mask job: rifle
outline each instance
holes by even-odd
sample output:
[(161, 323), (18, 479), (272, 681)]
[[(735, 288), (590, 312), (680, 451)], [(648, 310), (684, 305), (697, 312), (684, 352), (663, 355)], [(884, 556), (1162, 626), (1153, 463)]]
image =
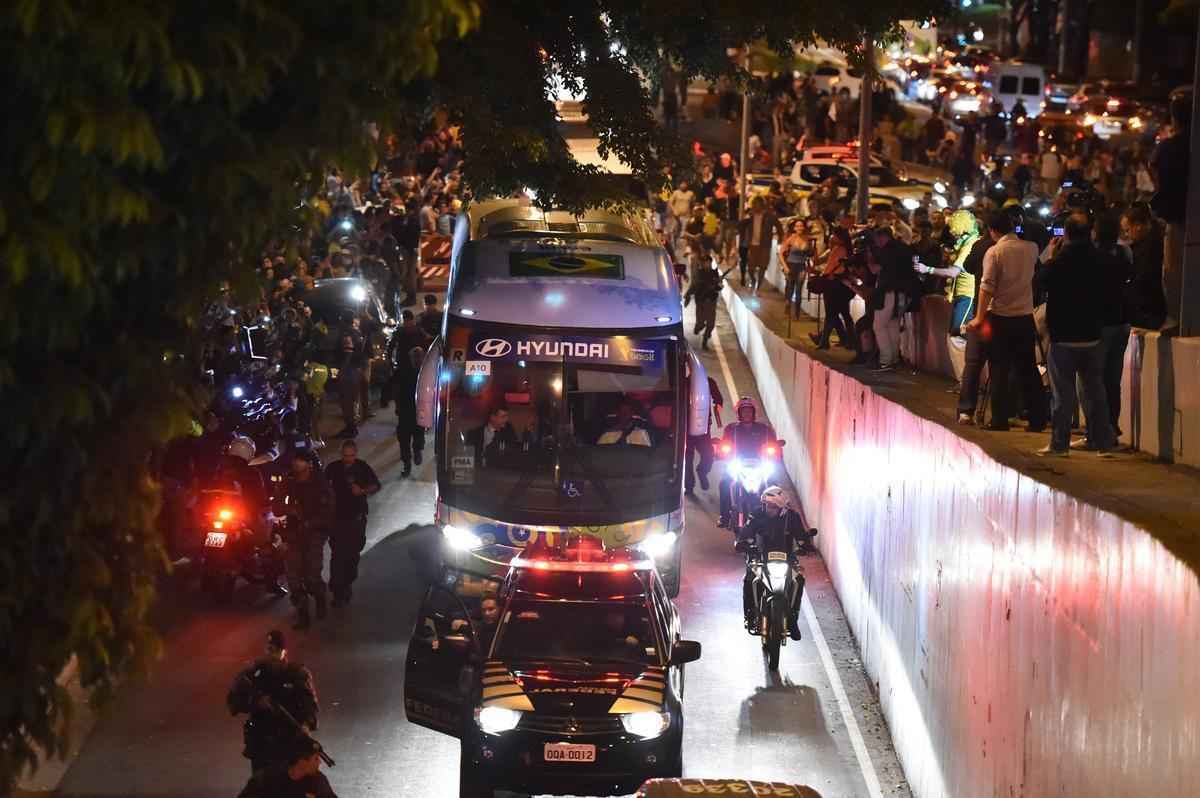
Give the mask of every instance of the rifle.
[[(271, 709), (286, 719), (294, 728), (297, 733), (305, 737), (316, 745), (320, 758), (327, 767), (336, 767), (336, 762), (325, 750), (322, 744), (312, 736), (311, 732), (292, 715), (289, 710), (277, 703), (269, 696), (261, 694), (268, 699)], [(240, 677), (244, 679), (251, 685), (257, 695), (258, 692), (254, 684), (245, 673)], [(252, 704), (257, 702), (252, 700)]]

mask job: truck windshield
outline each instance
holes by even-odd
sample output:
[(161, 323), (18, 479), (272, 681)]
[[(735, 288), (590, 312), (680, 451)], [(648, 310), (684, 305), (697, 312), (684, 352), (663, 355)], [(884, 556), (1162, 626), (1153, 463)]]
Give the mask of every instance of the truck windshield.
[(570, 524), (614, 523), (676, 510), (683, 421), (677, 342), (668, 337), (548, 335), (503, 328), (452, 329), (447, 336), (449, 357), (441, 377), (445, 399), (444, 457), (440, 459), (439, 485), (444, 499), (453, 506), (502, 520), (522, 517), (523, 523)]
[(661, 665), (657, 640), (652, 627), (648, 609), (643, 605), (609, 602), (513, 602), (497, 635), (497, 644), (493, 656), (506, 661), (553, 659), (580, 659), (589, 662), (634, 662), (647, 665)]

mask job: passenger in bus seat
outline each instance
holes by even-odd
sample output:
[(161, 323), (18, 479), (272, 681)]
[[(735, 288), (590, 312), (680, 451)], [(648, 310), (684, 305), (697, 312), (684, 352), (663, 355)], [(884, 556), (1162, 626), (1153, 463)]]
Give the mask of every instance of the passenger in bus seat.
[(633, 402), (624, 399), (618, 406), (615, 414), (609, 417), (607, 421), (608, 426), (596, 441), (596, 445), (613, 445), (624, 444), (648, 447), (652, 445), (649, 434), (645, 428), (645, 422), (636, 416)]

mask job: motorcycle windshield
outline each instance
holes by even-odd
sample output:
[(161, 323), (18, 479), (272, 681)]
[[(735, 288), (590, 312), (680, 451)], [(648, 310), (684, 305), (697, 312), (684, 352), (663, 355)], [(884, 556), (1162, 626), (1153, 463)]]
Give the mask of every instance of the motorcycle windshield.
[[(530, 333), (492, 326), (450, 331), (448, 361), (440, 377), (445, 406), (440, 484), (445, 502), (490, 517), (532, 523), (610, 523), (641, 518), (677, 509), (685, 408), (678, 342), (669, 337), (554, 335)], [(456, 360), (455, 348), (469, 353)], [(456, 332), (464, 346), (455, 347)]]

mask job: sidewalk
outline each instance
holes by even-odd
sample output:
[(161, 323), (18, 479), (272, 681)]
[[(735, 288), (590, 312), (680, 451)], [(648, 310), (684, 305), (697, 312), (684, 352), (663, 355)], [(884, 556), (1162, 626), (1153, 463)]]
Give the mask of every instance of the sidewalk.
[(730, 275), (730, 284), (762, 323), (794, 349), (866, 385), (878, 395), (902, 405), (916, 415), (939, 424), (983, 448), (995, 461), (1144, 528), (1195, 572), (1200, 574), (1200, 471), (1188, 467), (1159, 463), (1142, 453), (1124, 453), (1106, 461), (1089, 452), (1073, 452), (1069, 458), (1047, 460), (1034, 453), (1048, 443), (1049, 433), (1028, 433), (1017, 427), (1008, 432), (994, 432), (956, 424), (957, 387), (951, 380), (906, 369), (882, 373), (850, 364), (853, 353), (835, 346), (829, 350), (817, 351), (808, 336), (817, 330), (816, 320), (804, 316), (789, 327), (782, 294), (768, 284), (755, 296), (741, 288)]

